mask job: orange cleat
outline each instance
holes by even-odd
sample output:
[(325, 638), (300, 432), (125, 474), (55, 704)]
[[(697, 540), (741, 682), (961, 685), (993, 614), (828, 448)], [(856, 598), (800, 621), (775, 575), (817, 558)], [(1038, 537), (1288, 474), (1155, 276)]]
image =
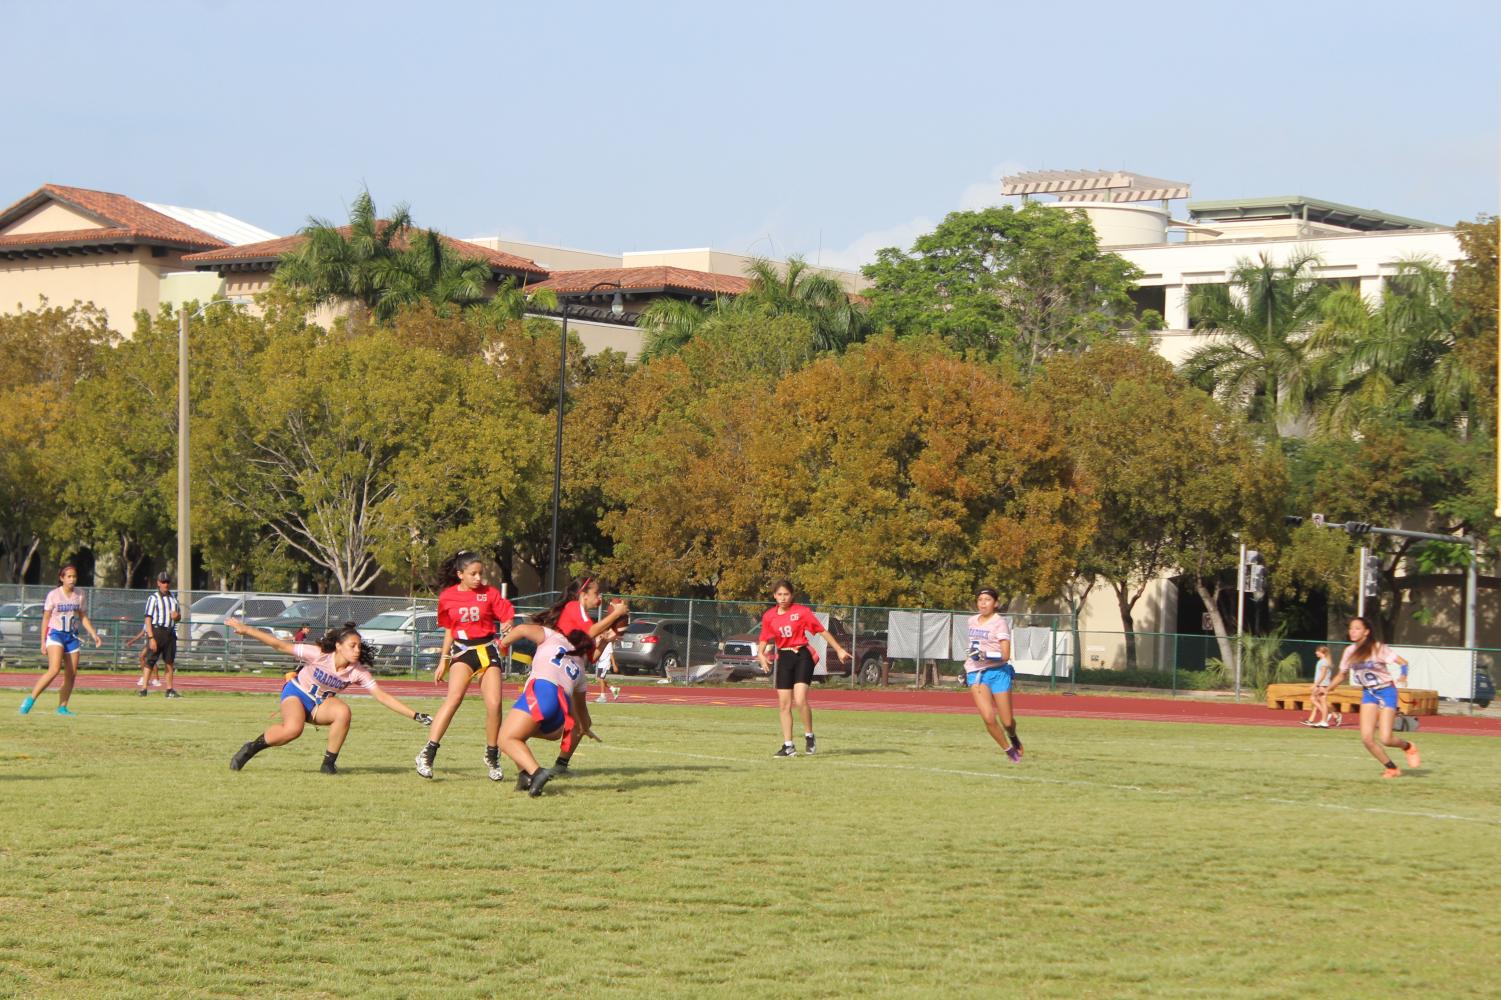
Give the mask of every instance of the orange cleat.
[(1394, 766), (1384, 769), (1382, 777), (1385, 779), (1393, 779), (1401, 776), (1401, 771)]
[(1417, 768), (1421, 766), (1421, 759), (1419, 751), (1415, 743), (1409, 741), (1408, 745), (1404, 752), (1410, 768)]

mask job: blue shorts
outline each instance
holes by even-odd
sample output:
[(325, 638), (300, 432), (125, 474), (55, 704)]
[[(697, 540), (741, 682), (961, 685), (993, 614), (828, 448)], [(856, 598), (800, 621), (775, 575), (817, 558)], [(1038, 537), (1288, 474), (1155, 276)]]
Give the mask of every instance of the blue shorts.
[(289, 698), (296, 698), (303, 706), (308, 721), (312, 721), (314, 713), (321, 703), (321, 699), (315, 699), (293, 682), (289, 681), (284, 685), (281, 694), (281, 700), (284, 701)]
[(81, 647), (80, 640), (76, 634), (55, 629), (49, 629), (46, 645), (50, 646), (54, 645), (61, 646), (64, 654), (71, 654), (79, 651)]
[(1014, 668), (1009, 662), (1002, 666), (996, 667), (988, 667), (980, 671), (970, 671), (966, 673), (966, 686), (980, 685), (989, 688), (992, 692), (997, 694), (1010, 692), (1013, 685), (1015, 674)]
[(1395, 685), (1388, 685), (1383, 687), (1374, 689), (1368, 688), (1363, 689), (1361, 704), (1375, 704), (1387, 709), (1398, 710), (1398, 693)]
[(544, 735), (565, 728), (571, 720), (568, 697), (551, 681), (530, 679), (514, 704), (515, 708), (525, 711), (538, 721), (540, 730)]

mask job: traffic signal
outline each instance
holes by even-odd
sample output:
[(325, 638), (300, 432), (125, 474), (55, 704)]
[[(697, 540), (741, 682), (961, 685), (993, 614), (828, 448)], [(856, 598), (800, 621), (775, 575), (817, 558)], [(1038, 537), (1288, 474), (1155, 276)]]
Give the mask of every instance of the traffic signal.
[(1257, 601), (1261, 600), (1265, 597), (1266, 589), (1267, 568), (1263, 565), (1255, 564), (1247, 567), (1247, 589)]
[(1363, 593), (1364, 597), (1368, 599), (1379, 598), (1381, 587), (1381, 563), (1379, 557), (1368, 554), (1365, 558)]
[(1353, 537), (1361, 536), (1369, 533), (1372, 527), (1371, 523), (1367, 522), (1353, 521), (1346, 521), (1345, 526), (1346, 532)]
[(1283, 519), (1285, 525), (1292, 527), (1297, 527), (1302, 525), (1304, 519), (1300, 516), (1292, 515), (1286, 515)]

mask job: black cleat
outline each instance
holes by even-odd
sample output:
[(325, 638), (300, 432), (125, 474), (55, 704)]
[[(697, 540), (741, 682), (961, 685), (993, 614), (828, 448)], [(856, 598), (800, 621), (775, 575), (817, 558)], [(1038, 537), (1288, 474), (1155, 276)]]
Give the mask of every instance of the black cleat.
[(140, 689), (137, 694), (141, 697), (146, 697), (148, 694), (148, 690), (144, 688)]
[(245, 743), (233, 756), (230, 763), (231, 770), (236, 771), (240, 770), (256, 753), (255, 741), (253, 740)]
[(547, 769), (540, 769), (531, 776), (528, 792), (531, 797), (539, 797), (542, 793), (543, 789), (552, 776), (552, 772)]
[(559, 758), (550, 770), (551, 776), (556, 776), (566, 774), (569, 772), (570, 761), (567, 759)]
[(531, 775), (523, 771), (518, 774), (516, 785), (516, 791), (528, 791), (531, 785)]
[(333, 775), (339, 773), (336, 765), (334, 761), (325, 760), (322, 764), (320, 768), (321, 773)]
[(785, 743), (772, 755), (775, 757), (795, 757), (796, 753), (795, 749), (791, 743)]
[(165, 698), (180, 698), (181, 696), (175, 689), (169, 688), (165, 693)]
[(814, 755), (816, 752), (816, 740), (814, 736), (810, 735), (805, 736), (805, 751), (807, 755)]

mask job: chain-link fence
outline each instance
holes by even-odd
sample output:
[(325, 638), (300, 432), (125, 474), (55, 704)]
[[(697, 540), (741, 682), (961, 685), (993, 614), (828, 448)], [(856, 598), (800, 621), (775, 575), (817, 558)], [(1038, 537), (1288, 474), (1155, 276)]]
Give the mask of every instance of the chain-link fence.
[[(1012, 613), (1013, 659), (1024, 689), (1076, 691), (1082, 687), (1146, 689), (1174, 695), (1226, 690), (1249, 696), (1273, 682), (1312, 681), (1319, 645), (1328, 645), (1336, 665), (1345, 642), (1144, 632), (1079, 629), (1071, 615)], [(196, 594), (179, 634), (179, 667), (213, 671), (258, 671), (284, 668), (286, 660), (267, 647), (229, 632), (223, 619), (234, 616), (285, 639), (317, 640), (326, 630), (353, 620), (376, 651), (377, 670), (386, 675), (431, 676), (443, 635), (436, 622), (436, 601), (429, 598), (217, 592)], [(611, 649), (616, 672), (676, 683), (768, 682), (755, 653), (760, 620), (770, 603), (629, 595), (630, 624)], [(852, 657), (847, 664), (823, 649), (819, 674), (827, 683), (927, 685), (958, 682), (966, 643), (963, 624), (973, 610), (812, 604), (811, 609), (827, 617), (829, 632)], [(153, 591), (87, 588), (88, 614), (104, 641), (98, 650), (85, 640), (80, 663), (87, 670), (138, 670), (146, 599)], [(1422, 677), (1448, 698), (1489, 703), (1501, 650), (1405, 646)], [(36, 668), (42, 665), (40, 626), (46, 587), (0, 584), (0, 655), (7, 667)], [(551, 604), (555, 595), (541, 592), (512, 598), (519, 614), (527, 615)]]

